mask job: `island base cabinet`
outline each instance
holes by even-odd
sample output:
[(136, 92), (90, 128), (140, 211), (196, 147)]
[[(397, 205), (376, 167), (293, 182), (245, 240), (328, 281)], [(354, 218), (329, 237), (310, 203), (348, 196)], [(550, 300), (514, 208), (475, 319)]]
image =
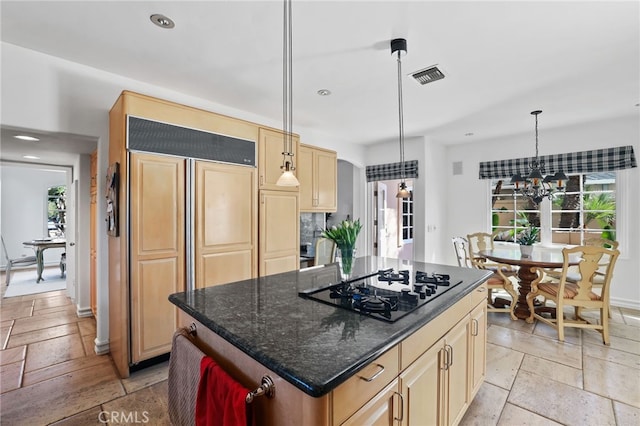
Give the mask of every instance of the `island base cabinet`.
[(268, 374), (276, 384), (275, 398), (258, 397), (253, 401), (256, 425), (323, 425), (327, 426), (350, 425), (456, 425), (461, 421), (470, 403), (477, 392), (485, 376), (486, 348), (486, 285), (482, 285), (403, 341), (388, 350), (325, 396), (316, 398), (309, 396), (180, 310), (180, 325), (187, 327), (194, 323), (197, 331), (196, 344), (205, 353), (213, 357), (220, 366), (247, 388), (253, 389), (258, 386), (263, 375)]
[(404, 400), (402, 425), (414, 425), (419, 424), (440, 425), (457, 424), (461, 419), (468, 406), (468, 394), (467, 390), (468, 372), (468, 328), (469, 320), (467, 316), (400, 375), (401, 392)]

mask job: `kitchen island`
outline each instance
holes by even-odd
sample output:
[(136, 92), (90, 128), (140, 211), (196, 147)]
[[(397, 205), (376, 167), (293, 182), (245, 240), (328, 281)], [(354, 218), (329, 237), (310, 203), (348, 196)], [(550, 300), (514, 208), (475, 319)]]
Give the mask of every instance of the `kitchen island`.
[[(269, 375), (275, 384), (275, 396), (271, 399), (262, 396), (254, 401), (258, 424), (327, 425), (366, 423), (383, 419), (402, 419), (402, 424), (454, 424), (460, 419), (484, 378), (486, 337), (486, 286), (482, 285), (491, 273), (474, 269), (373, 257), (362, 257), (354, 262), (353, 276), (386, 269), (417, 271), (450, 275), (450, 283), (459, 284), (392, 323), (303, 297), (298, 293), (340, 282), (338, 264), (279, 274), (170, 295), (169, 300), (180, 309), (180, 321), (183, 326), (196, 325), (197, 345), (247, 388), (257, 388), (263, 375)], [(424, 397), (430, 401), (410, 404), (410, 398)]]

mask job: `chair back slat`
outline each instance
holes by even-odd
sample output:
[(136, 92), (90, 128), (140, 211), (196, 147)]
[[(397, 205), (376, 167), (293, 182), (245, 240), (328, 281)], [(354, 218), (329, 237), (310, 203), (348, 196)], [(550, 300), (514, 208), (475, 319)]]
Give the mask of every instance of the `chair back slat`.
[(453, 237), (452, 241), (457, 260), (458, 266), (463, 267), (468, 267), (468, 268), (472, 267), (469, 256), (468, 249), (468, 241), (463, 237)]

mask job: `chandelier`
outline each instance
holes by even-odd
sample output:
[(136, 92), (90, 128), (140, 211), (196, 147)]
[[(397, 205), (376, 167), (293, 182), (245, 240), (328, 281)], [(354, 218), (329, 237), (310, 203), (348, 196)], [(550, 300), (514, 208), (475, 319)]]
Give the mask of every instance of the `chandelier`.
[(404, 141), (403, 111), (402, 88), (402, 79), (401, 56), (402, 54), (407, 52), (407, 43), (405, 39), (392, 39), (390, 45), (392, 54), (397, 53), (398, 81), (398, 94), (399, 116), (399, 135), (400, 157), (400, 167), (401, 181), (398, 192), (396, 196), (398, 198), (410, 198), (410, 192), (407, 188), (405, 181)]
[(556, 191), (564, 191), (563, 181), (569, 180), (566, 174), (561, 171), (544, 176), (546, 174), (544, 162), (540, 160), (538, 153), (538, 115), (542, 113), (540, 109), (530, 113), (535, 116), (535, 158), (529, 165), (530, 172), (526, 177), (522, 177), (519, 173), (514, 174), (511, 179), (511, 183), (515, 185), (514, 192), (519, 192), (524, 196), (529, 198), (537, 205), (546, 197), (551, 199)]
[(293, 75), (292, 64), (292, 27), (291, 0), (284, 0), (283, 27), (283, 153), (283, 162), (281, 168), (283, 172), (276, 183), (277, 186), (299, 186), (299, 182), (293, 172), (295, 169), (293, 161), (293, 134), (292, 130), (293, 112), (293, 94), (292, 79)]

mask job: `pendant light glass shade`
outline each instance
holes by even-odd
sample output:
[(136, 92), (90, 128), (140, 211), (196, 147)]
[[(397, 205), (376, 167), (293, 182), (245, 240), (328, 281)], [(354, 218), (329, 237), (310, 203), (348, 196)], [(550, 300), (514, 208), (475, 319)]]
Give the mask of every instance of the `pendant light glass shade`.
[(299, 182), (294, 174), (290, 168), (290, 163), (291, 162), (287, 161), (283, 172), (279, 178), (276, 183), (277, 186), (299, 186)]

